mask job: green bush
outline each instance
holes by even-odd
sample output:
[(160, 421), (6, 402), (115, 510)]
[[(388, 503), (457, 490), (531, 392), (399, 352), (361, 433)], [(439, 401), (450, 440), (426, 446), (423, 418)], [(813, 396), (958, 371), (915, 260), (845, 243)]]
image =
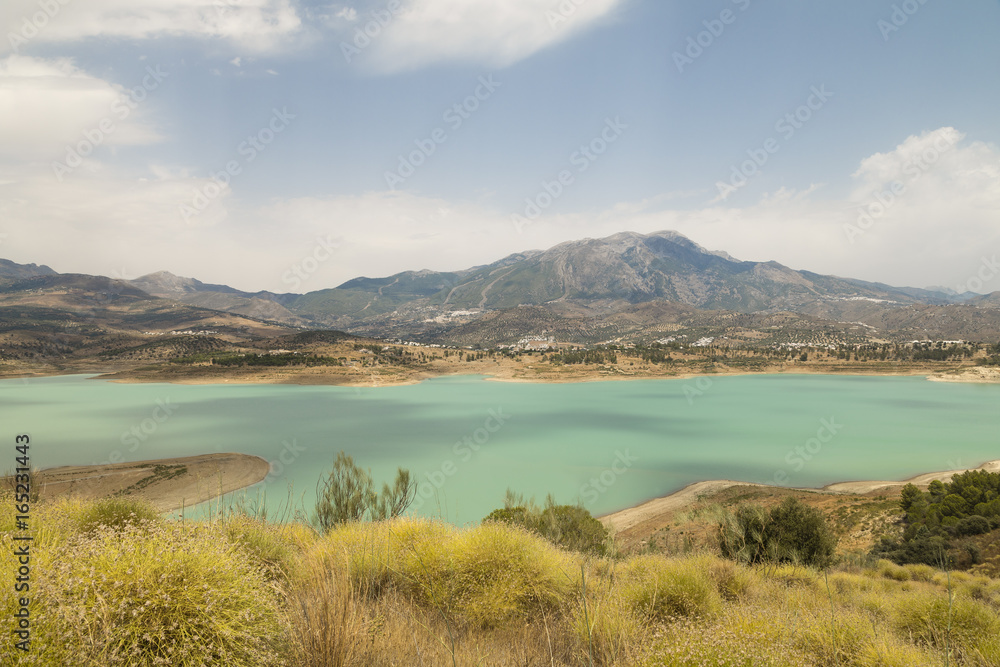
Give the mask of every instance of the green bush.
[(902, 541), (885, 537), (873, 546), (871, 552), (874, 556), (887, 559), (899, 565), (912, 564), (922, 564), (932, 566), (942, 566), (951, 564), (951, 560), (948, 554), (948, 543), (943, 537), (932, 535), (924, 529), (921, 533), (910, 539)]
[(963, 536), (968, 536), (984, 534), (991, 530), (991, 523), (987, 518), (976, 515), (962, 518), (954, 527), (954, 531), (956, 535)]
[[(493, 511), (482, 521), (487, 522), (500, 522), (520, 527), (540, 535), (556, 545), (569, 550), (599, 556), (608, 555), (610, 531), (584, 507), (567, 505), (555, 505), (553, 498), (548, 498), (544, 509), (539, 509), (531, 503), (504, 507)], [(508, 501), (523, 502), (523, 500), (510, 495)]]
[(726, 515), (718, 528), (718, 538), (721, 551), (725, 557), (745, 563), (776, 562), (791, 562), (824, 568), (832, 562), (837, 541), (821, 512), (790, 496), (769, 512), (758, 506), (740, 505), (734, 513)]

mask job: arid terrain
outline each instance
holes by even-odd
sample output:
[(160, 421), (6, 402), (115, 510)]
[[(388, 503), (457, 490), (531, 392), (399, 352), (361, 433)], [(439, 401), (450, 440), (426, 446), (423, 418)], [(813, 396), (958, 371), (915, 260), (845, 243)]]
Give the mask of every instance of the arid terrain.
[(168, 459), (86, 466), (64, 466), (42, 470), (34, 474), (32, 484), (38, 489), (40, 500), (50, 500), (61, 497), (70, 497), (82, 500), (93, 500), (109, 496), (133, 496), (146, 499), (160, 512), (173, 511), (192, 506), (250, 486), (263, 480), (269, 472), (269, 464), (259, 457), (232, 453), (220, 453)]

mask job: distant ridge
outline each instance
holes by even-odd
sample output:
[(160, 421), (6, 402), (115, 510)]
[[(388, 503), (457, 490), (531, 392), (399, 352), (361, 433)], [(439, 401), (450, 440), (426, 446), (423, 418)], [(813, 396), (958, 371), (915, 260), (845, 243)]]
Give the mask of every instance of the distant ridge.
[(56, 275), (56, 272), (46, 265), (28, 264), (18, 264), (9, 260), (4, 259), (0, 259), (0, 278), (23, 279), (37, 276)]

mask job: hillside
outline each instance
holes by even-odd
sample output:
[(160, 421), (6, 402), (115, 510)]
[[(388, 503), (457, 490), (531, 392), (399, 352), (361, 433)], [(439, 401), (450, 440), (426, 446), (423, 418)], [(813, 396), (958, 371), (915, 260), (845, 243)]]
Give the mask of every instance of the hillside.
[[(0, 645), (0, 663), (12, 665), (118, 664), (195, 666), (213, 660), (233, 667), (447, 665), (546, 665), (550, 667), (672, 667), (680, 665), (750, 665), (770, 667), (904, 667), (945, 664), (961, 667), (990, 667), (1000, 662), (1000, 581), (987, 576), (937, 570), (927, 565), (897, 566), (885, 561), (846, 561), (822, 571), (789, 563), (740, 564), (706, 551), (691, 552), (679, 541), (675, 550), (620, 557), (588, 556), (558, 547), (537, 534), (497, 521), (461, 528), (425, 519), (346, 523), (324, 534), (301, 522), (269, 523), (253, 516), (252, 502), (217, 512), (211, 521), (168, 521), (130, 498), (91, 502), (64, 500), (32, 505), (32, 520), (45, 527), (32, 544), (31, 652), (16, 651), (11, 640)], [(0, 591), (0, 610), (10, 618), (19, 607), (12, 585)], [(0, 538), (7, 542), (18, 532), (9, 513), (0, 524)], [(0, 552), (0, 566), (14, 572), (17, 558), (12, 547)]]
[(490, 264), (452, 272), (409, 271), (382, 278), (357, 277), (335, 288), (300, 294), (244, 291), (162, 271), (129, 281), (54, 272), (46, 266), (0, 263), (0, 307), (36, 309), (27, 315), (13, 309), (0, 313), (8, 331), (39, 319), (56, 326), (60, 317), (44, 309), (65, 310), (69, 322), (79, 318), (79, 311), (110, 304), (135, 311), (124, 328), (161, 329), (173, 317), (172, 328), (191, 328), (198, 319), (213, 321), (208, 313), (289, 328), (341, 330), (359, 336), (433, 344), (487, 347), (514, 345), (529, 337), (553, 338), (559, 343), (588, 346), (606, 343), (648, 343), (671, 336), (725, 341), (726, 346), (849, 345), (891, 342), (957, 340), (992, 342), (1000, 340), (999, 293), (983, 296), (959, 295), (949, 290), (899, 287), (794, 270), (774, 262), (745, 262), (720, 251), (708, 251), (678, 233), (666, 231), (648, 235), (626, 232), (603, 238), (566, 242), (549, 249), (515, 253)]
[(121, 367), (106, 353), (131, 347), (144, 347), (159, 350), (210, 346), (224, 346), (254, 337), (279, 335), (290, 330), (269, 322), (218, 310), (209, 310), (153, 296), (127, 282), (103, 277), (74, 274), (46, 274), (0, 282), (0, 372), (6, 374), (68, 372), (81, 372)]

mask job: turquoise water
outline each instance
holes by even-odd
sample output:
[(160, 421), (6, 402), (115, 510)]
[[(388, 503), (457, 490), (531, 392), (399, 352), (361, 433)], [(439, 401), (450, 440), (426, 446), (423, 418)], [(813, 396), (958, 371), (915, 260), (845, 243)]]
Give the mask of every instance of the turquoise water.
[[(508, 487), (542, 499), (551, 492), (559, 502), (581, 502), (595, 514), (611, 512), (678, 489), (693, 481), (722, 478), (812, 487), (852, 479), (898, 479), (922, 472), (974, 465), (1000, 456), (1000, 386), (927, 382), (922, 378), (771, 375), (561, 384), (494, 383), (475, 376), (443, 378), (403, 387), (351, 388), (283, 385), (226, 385), (116, 384), (80, 376), (0, 381), (0, 440), (12, 443), (15, 433), (32, 435), (32, 464), (40, 467), (151, 459), (230, 451), (254, 454), (273, 462), (271, 478), (257, 486), (272, 504), (288, 500), (288, 482), (307, 507), (311, 507), (317, 480), (340, 449), (348, 452), (380, 482), (390, 481), (398, 465), (407, 468), (422, 481), (418, 513), (462, 523), (477, 520), (500, 504)], [(13, 445), (0, 461), (0, 470), (14, 466)]]

